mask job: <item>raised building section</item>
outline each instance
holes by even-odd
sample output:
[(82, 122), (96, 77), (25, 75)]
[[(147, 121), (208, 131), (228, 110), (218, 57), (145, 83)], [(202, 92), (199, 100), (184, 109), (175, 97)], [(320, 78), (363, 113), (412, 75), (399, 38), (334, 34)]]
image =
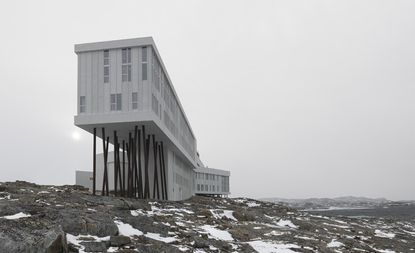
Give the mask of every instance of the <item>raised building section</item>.
[[(112, 192), (116, 196), (178, 200), (188, 198), (195, 194), (194, 169), (198, 167), (196, 139), (152, 37), (90, 43), (75, 45), (75, 52), (78, 57), (78, 110), (74, 119), (75, 125), (93, 134), (93, 157), (92, 176), (83, 172), (77, 172), (77, 182), (84, 184), (89, 181), (84, 177), (92, 178), (92, 192), (108, 195)], [(102, 147), (103, 153), (97, 156), (97, 144)], [(103, 142), (98, 144), (98, 138)]]

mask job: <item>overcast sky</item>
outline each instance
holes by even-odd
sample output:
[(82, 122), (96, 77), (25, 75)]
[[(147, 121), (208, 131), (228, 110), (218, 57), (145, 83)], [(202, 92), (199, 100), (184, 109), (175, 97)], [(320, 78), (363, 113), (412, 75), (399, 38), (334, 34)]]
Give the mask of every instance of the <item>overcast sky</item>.
[(73, 126), (73, 117), (76, 112), (77, 59), (72, 46), (79, 43), (147, 36), (154, 38), (197, 139), (198, 149), (205, 164), (211, 167), (231, 171), (231, 190), (233, 196), (302, 198), (307, 197), (331, 197), (349, 195), (415, 200), (415, 1), (191, 1), (9, 1), (0, 3), (0, 118), (0, 181), (24, 180), (47, 184), (74, 184), (76, 170), (90, 170), (92, 166), (92, 136)]

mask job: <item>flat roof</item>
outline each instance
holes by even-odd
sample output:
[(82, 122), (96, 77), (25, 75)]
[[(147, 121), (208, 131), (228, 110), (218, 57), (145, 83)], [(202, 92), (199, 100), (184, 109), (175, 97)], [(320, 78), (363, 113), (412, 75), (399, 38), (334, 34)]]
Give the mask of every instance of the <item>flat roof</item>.
[(217, 169), (206, 167), (196, 167), (195, 172), (204, 173), (214, 174), (217, 175), (230, 176), (230, 171), (223, 170)]
[(85, 52), (105, 50), (106, 49), (116, 49), (129, 47), (133, 47), (152, 46), (158, 58), (160, 64), (168, 80), (169, 85), (176, 99), (180, 109), (192, 135), (195, 140), (197, 146), (196, 138), (193, 131), (188, 119), (185, 113), (179, 98), (175, 90), (166, 68), (162, 60), (155, 43), (152, 37), (141, 37), (139, 38), (135, 38), (115, 40), (96, 42), (89, 43), (75, 44), (74, 49), (76, 54)]

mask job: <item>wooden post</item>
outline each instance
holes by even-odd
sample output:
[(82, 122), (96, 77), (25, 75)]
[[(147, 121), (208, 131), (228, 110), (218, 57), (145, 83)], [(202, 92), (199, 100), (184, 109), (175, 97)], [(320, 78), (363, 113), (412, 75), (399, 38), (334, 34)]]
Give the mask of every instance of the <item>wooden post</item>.
[(125, 197), (125, 189), (126, 191), (125, 186), (125, 140), (123, 140), (122, 143), (123, 147), (122, 145), (123, 152), (122, 159), (122, 196)]
[(94, 128), (93, 131), (93, 191), (93, 195), (96, 195), (96, 128)]
[(163, 170), (161, 153), (161, 145), (159, 145), (157, 146), (158, 150), (158, 154), (160, 169), (160, 178), (161, 184), (160, 182), (161, 188), (161, 192), (162, 198), (164, 201), (165, 197), (164, 183), (163, 174)]
[(163, 176), (165, 185), (164, 189), (165, 187), (165, 197), (167, 201), (168, 199), (168, 193), (167, 188), (166, 173), (165, 162), (164, 149), (163, 142), (161, 142), (161, 146), (162, 160), (163, 172)]
[(152, 137), (153, 143), (153, 147), (154, 165), (154, 171), (153, 194), (153, 198), (155, 198), (157, 191), (157, 199), (160, 199), (159, 188), (158, 180), (158, 176), (157, 157), (157, 145), (158, 145), (156, 141), (155, 140), (155, 136), (153, 133)]
[(113, 164), (114, 168), (114, 195), (117, 196), (117, 187), (118, 189), (117, 181), (118, 177), (117, 164), (116, 165), (117, 159), (117, 133), (114, 129), (113, 135), (114, 134), (113, 138), (114, 154), (114, 160)]

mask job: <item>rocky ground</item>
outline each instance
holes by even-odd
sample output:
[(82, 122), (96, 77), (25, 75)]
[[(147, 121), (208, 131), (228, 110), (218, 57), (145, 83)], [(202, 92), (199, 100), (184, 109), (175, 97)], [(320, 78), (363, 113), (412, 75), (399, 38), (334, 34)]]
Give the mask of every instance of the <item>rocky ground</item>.
[(27, 252), (200, 252), (379, 252), (415, 252), (415, 221), (405, 221), (393, 219), (330, 217), (308, 214), (281, 205), (241, 198), (235, 199), (216, 199), (204, 197), (197, 197), (181, 202), (136, 200), (111, 197), (93, 196), (79, 186), (42, 186), (20, 181), (11, 183), (0, 183), (0, 253)]

